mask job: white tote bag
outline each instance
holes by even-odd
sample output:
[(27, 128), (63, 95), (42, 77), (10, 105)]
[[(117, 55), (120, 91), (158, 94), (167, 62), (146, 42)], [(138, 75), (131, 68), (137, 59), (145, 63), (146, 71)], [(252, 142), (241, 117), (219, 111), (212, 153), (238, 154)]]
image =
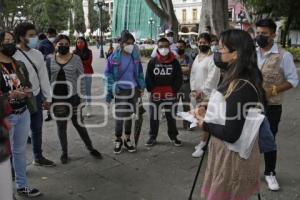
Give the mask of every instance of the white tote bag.
[(241, 158), (248, 159), (250, 156), (254, 145), (256, 140), (257, 140), (259, 134), (259, 130), (262, 123), (265, 117), (262, 113), (261, 115), (261, 109), (255, 108), (250, 108), (248, 111), (242, 131), (240, 138), (234, 143), (230, 143), (226, 142), (225, 143), (230, 151), (238, 152)]
[[(225, 143), (229, 150), (239, 153), (240, 158), (248, 159), (250, 156), (255, 142), (259, 134), (259, 129), (265, 117), (261, 112), (261, 110), (257, 108), (250, 108), (246, 117), (245, 121), (240, 138), (234, 143), (230, 143), (226, 142)], [(214, 90), (211, 95), (208, 105), (207, 111), (204, 120), (206, 123), (210, 123), (222, 125), (225, 125), (226, 119), (226, 103), (225, 98), (222, 93), (218, 92), (219, 91)]]

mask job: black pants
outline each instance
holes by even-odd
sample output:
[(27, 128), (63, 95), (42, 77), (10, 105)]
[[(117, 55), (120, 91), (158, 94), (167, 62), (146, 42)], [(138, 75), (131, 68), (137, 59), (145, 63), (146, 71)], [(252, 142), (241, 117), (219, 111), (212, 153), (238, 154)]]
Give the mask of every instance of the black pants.
[(160, 119), (160, 113), (162, 108), (164, 108), (167, 121), (168, 131), (168, 135), (171, 140), (173, 140), (177, 137), (178, 133), (177, 127), (176, 126), (175, 113), (176, 109), (175, 106), (173, 106), (176, 101), (177, 100), (167, 101), (160, 100), (158, 101), (153, 101), (150, 97), (150, 103), (151, 101), (150, 108), (150, 130), (149, 134), (152, 139), (156, 139), (158, 135)]
[[(183, 104), (183, 111), (185, 112), (189, 112), (190, 110), (190, 95), (191, 91), (190, 88), (190, 84), (189, 79), (188, 81), (184, 81), (178, 93), (178, 98), (177, 100), (179, 104), (180, 98)], [(189, 128), (190, 124), (191, 123), (183, 119), (183, 127), (185, 128)], [(179, 108), (176, 108), (176, 113), (178, 109)]]
[[(89, 151), (93, 150), (92, 142), (89, 136), (86, 128), (79, 125), (77, 117), (78, 114), (80, 114), (80, 120), (83, 121), (82, 116), (80, 113), (77, 113), (77, 109), (79, 104), (80, 104), (80, 98), (77, 96), (72, 96), (71, 98), (66, 101), (71, 104), (73, 108), (73, 111), (71, 119), (73, 125), (79, 134), (81, 138)], [(67, 125), (68, 121), (64, 120), (58, 120), (56, 121), (57, 125), (57, 128), (58, 134), (62, 149), (63, 154), (68, 154), (68, 150), (67, 131)], [(62, 102), (61, 99), (60, 102)], [(53, 101), (56, 102), (58, 101)]]
[(115, 123), (115, 135), (117, 138), (121, 138), (123, 134), (123, 129), (125, 123), (125, 135), (131, 136), (132, 126), (132, 114), (136, 112), (136, 108), (137, 98), (138, 94), (136, 89), (130, 89), (128, 90), (120, 90), (117, 95), (115, 99), (115, 118), (116, 116)]
[[(278, 130), (278, 127), (281, 119), (282, 109), (282, 105), (269, 105), (271, 106), (267, 106), (266, 115), (270, 123), (270, 127), (275, 139)], [(272, 172), (275, 176), (276, 172), (275, 171), (276, 167), (277, 155), (277, 151), (273, 151), (264, 154), (265, 164), (265, 175), (270, 175)]]

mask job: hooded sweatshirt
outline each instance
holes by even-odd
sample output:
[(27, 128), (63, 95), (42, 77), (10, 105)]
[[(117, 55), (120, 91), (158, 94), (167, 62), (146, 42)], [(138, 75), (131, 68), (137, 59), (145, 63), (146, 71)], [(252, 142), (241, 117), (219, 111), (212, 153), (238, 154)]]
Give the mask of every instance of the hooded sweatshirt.
[(171, 100), (176, 99), (176, 95), (182, 84), (183, 78), (180, 64), (177, 60), (175, 55), (171, 52), (165, 57), (161, 56), (157, 51), (157, 56), (149, 61), (146, 74), (146, 86), (147, 90), (151, 93), (152, 100)]

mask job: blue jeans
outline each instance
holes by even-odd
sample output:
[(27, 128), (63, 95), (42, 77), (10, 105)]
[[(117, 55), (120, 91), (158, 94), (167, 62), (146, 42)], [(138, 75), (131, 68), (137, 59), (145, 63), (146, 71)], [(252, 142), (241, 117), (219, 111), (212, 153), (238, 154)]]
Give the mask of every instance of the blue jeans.
[(90, 77), (86, 76), (85, 79), (85, 86), (86, 88), (85, 87), (86, 95), (85, 93), (86, 97), (87, 95), (86, 102), (88, 106), (91, 102), (92, 101), (91, 96), (92, 81), (92, 77)]
[(11, 114), (8, 118), (9, 122), (11, 123), (12, 127), (10, 131), (10, 138), (12, 153), (13, 166), (15, 171), (15, 180), (17, 189), (22, 188), (27, 186), (26, 167), (26, 149), (27, 143), (28, 133), (30, 130), (30, 114), (28, 110), (26, 110), (26, 111), (19, 115)]
[(40, 94), (36, 96), (36, 100), (37, 106), (38, 111), (32, 114), (31, 115), (31, 122), (30, 126), (31, 130), (31, 134), (33, 150), (34, 159), (36, 160), (41, 158), (42, 156), (42, 135), (43, 117), (43, 106), (42, 108), (43, 101), (43, 97), (41, 93)]

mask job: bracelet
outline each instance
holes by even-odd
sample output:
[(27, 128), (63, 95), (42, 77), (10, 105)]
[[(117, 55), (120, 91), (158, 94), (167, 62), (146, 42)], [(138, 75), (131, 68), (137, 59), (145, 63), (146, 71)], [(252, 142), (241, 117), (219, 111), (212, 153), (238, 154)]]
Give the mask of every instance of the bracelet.
[(277, 96), (278, 94), (277, 90), (277, 86), (273, 85), (272, 88), (272, 96)]

